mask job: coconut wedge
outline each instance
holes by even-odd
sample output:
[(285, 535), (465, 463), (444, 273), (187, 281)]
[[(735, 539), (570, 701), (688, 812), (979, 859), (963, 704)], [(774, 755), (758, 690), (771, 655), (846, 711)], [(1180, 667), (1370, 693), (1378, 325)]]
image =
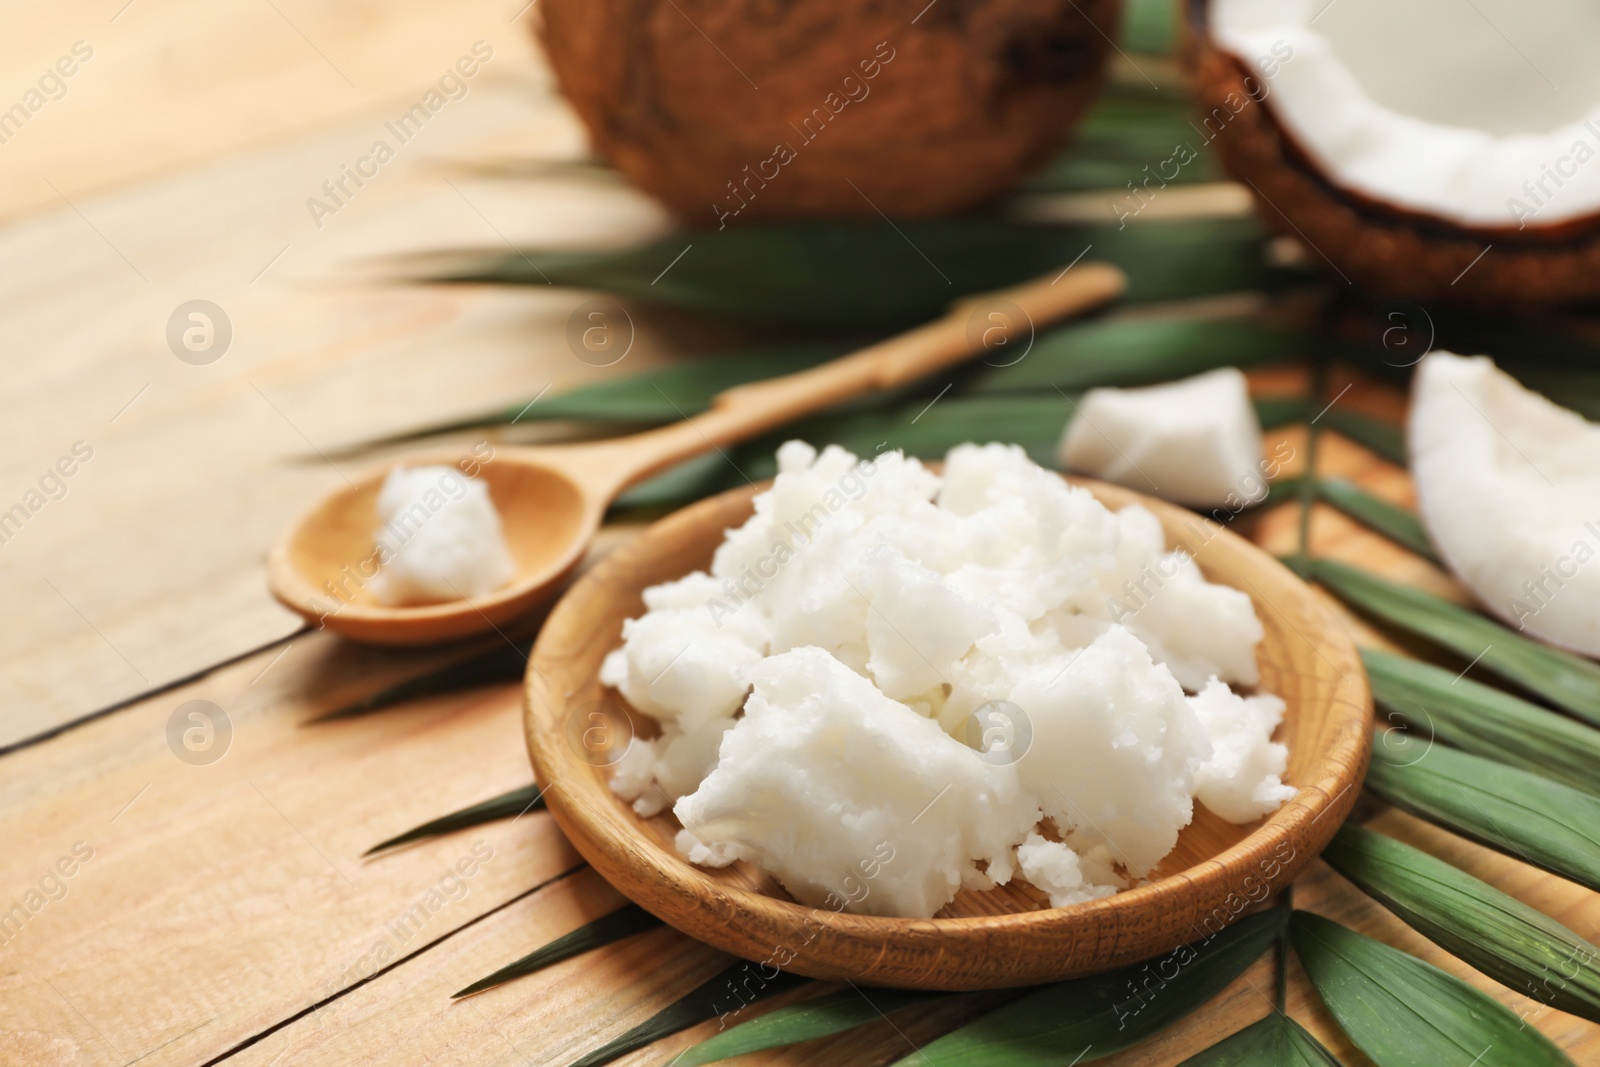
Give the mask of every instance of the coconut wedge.
[(1600, 38), (1600, 6), (1581, 0), (1543, 0), (1519, 5), (1503, 0), (1337, 0), (1200, 0), (1190, 6), (1190, 37), (1185, 59), (1205, 112), (1195, 124), (1199, 142), (1214, 143), (1229, 170), (1252, 187), (1265, 221), (1299, 238), (1345, 279), (1387, 295), (1462, 302), (1550, 304), (1600, 296), (1600, 65), (1592, 60), (1592, 43)]
[(1422, 517), (1439, 555), (1489, 611), (1532, 636), (1585, 655), (1600, 655), (1600, 426), (1522, 386), (1485, 356), (1467, 358), (1435, 351), (1418, 364), (1408, 427), (1408, 447)]

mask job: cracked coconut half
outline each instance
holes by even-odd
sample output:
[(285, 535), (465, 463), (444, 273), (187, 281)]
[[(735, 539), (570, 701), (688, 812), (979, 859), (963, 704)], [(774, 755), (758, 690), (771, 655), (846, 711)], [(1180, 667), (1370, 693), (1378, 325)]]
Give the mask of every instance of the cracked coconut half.
[(1330, 263), (1339, 274), (1386, 296), (1475, 303), (1548, 304), (1600, 297), (1600, 67), (1591, 54), (1600, 33), (1600, 6), (1578, 0), (1470, 4), (1436, 0), (1198, 0), (1189, 11), (1186, 63), (1202, 106), (1192, 147), (1214, 146), (1231, 172), (1251, 185), (1266, 223), (1310, 245), (1309, 256)]

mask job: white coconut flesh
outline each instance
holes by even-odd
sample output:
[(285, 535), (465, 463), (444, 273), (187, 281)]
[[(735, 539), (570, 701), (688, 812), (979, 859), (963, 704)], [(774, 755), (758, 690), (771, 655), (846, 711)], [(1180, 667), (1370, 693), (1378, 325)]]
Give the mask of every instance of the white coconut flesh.
[(1085, 393), (1058, 446), (1058, 458), (1065, 468), (1196, 507), (1226, 506), (1233, 510), (1264, 498), (1267, 488), (1262, 472), (1262, 431), (1250, 398), (1247, 379), (1237, 368), (1219, 368), (1187, 379), (1137, 389), (1097, 388)]
[[(1600, 211), (1600, 64), (1593, 59), (1594, 42), (1600, 41), (1600, 5), (1588, 0), (1332, 0), (1213, 0), (1209, 9), (1211, 39), (1249, 67), (1276, 121), (1331, 183), (1371, 200), (1467, 226), (1524, 228), (1558, 223)], [(1207, 137), (1217, 136), (1230, 115), (1207, 122)]]
[(1526, 388), (1482, 356), (1467, 358), (1436, 351), (1418, 365), (1408, 429), (1410, 458), (1422, 516), (1431, 539), (1450, 568), (1492, 612), (1531, 635), (1590, 656), (1600, 656), (1600, 426)]

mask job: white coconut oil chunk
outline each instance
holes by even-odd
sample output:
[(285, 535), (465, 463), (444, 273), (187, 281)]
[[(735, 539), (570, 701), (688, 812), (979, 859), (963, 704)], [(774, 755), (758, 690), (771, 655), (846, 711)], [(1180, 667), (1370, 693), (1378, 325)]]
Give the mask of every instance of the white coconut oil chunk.
[(964, 885), (987, 889), (1010, 862), (1006, 854), (1026, 837), (1038, 815), (1023, 799), (1014, 769), (985, 762), (975, 751), (949, 738), (935, 722), (886, 697), (874, 685), (819, 648), (807, 647), (772, 656), (750, 671), (754, 687), (743, 716), (723, 738), (720, 762), (695, 793), (679, 801), (674, 810), (684, 827), (678, 843), (694, 862), (719, 864), (745, 858), (772, 872), (799, 901), (820, 906), (832, 897), (866, 914), (930, 917)]
[(1087, 391), (1063, 434), (1057, 458), (1069, 469), (1194, 507), (1226, 506), (1234, 510), (1265, 497), (1260, 427), (1243, 373), (1231, 366), (1167, 384), (1132, 389), (1102, 388)]
[(1287, 765), (1288, 747), (1270, 739), (1282, 719), (1286, 704), (1273, 694), (1242, 697), (1215, 679), (1189, 701), (1212, 744), (1212, 756), (1197, 769), (1194, 797), (1215, 813), (1234, 823), (1248, 823), (1271, 812), (1295, 794), (1295, 790), (1280, 781)]
[(1439, 555), (1488, 610), (1536, 637), (1589, 656), (1600, 656), (1600, 453), (1600, 426), (1528, 389), (1483, 356), (1467, 358), (1436, 351), (1423, 359), (1415, 374), (1407, 443), (1422, 517)]
[(1210, 723), (1199, 699), (1241, 701), (1229, 686), (1256, 687), (1262, 626), (1246, 593), (1208, 581), (1191, 557), (1169, 549), (1158, 517), (1138, 504), (1115, 512), (1007, 444), (962, 445), (949, 452), (941, 475), (894, 451), (864, 461), (842, 449), (789, 442), (778, 451), (779, 473), (744, 525), (725, 534), (708, 570), (644, 590), (645, 613), (623, 624), (621, 644), (606, 657), (599, 678), (660, 727), (654, 737), (637, 736), (611, 770), (610, 788), (644, 817), (670, 810), (682, 827), (675, 844), (691, 862), (714, 867), (741, 861), (762, 868), (805, 904), (859, 913), (929, 918), (948, 906), (959, 891), (984, 891), (1023, 877), (1056, 907), (1106, 897), (1151, 874), (1192, 819), (1196, 795), (1224, 817), (1250, 822), (1293, 791), (1281, 783), (1283, 746), (1269, 746), (1283, 704), (1259, 692)]
[(373, 537), (380, 566), (370, 585), (374, 596), (383, 604), (394, 605), (431, 603), (484, 595), (509, 582), (515, 574), (515, 564), (504, 537), (499, 518), (486, 484), (447, 466), (401, 467), (391, 470), (379, 492), (376, 506), (380, 524)]

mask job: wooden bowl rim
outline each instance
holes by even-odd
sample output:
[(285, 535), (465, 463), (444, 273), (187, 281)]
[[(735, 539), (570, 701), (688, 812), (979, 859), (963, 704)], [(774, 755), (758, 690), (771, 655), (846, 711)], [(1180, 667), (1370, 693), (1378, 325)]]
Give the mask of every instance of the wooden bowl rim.
[[(656, 842), (596, 769), (562, 743), (540, 744), (543, 737), (557, 738), (566, 694), (549, 693), (541, 671), (557, 667), (548, 649), (563, 638), (578, 603), (625, 573), (660, 540), (707, 523), (734, 502), (746, 503), (772, 482), (733, 489), (694, 503), (651, 524), (637, 539), (613, 552), (580, 578), (557, 604), (538, 635), (524, 680), (524, 728), (530, 756), (550, 811), (580, 854), (619, 891), (679, 930), (736, 955), (747, 955), (738, 927), (741, 913), (751, 913), (794, 930), (821, 923), (831, 938), (881, 945), (886, 955), (898, 938), (940, 936), (965, 940), (1011, 930), (1045, 934), (1093, 925), (1096, 918), (1160, 906), (1175, 894), (1203, 894), (1205, 902), (1228, 900), (1239, 881), (1260, 869), (1283, 841), (1299, 842), (1279, 877), (1261, 877), (1276, 892), (1325, 847), (1353, 806), (1370, 757), (1372, 701), (1364, 667), (1349, 632), (1298, 576), (1250, 541), (1197, 513), (1110, 483), (1063, 474), (1069, 483), (1088, 489), (1113, 511), (1138, 502), (1160, 517), (1170, 546), (1174, 529), (1185, 524), (1233, 544), (1262, 567), (1262, 579), (1299, 599), (1303, 608), (1328, 620), (1323, 643), (1302, 635), (1339, 674), (1330, 691), (1326, 747), (1303, 773), (1298, 792), (1241, 841), (1207, 860), (1105, 898), (1068, 906), (981, 916), (906, 918), (854, 914), (793, 902), (718, 881)], [(783, 967), (798, 972), (833, 978), (861, 970), (826, 966), (819, 937)], [(1063, 971), (1057, 978), (1099, 971), (1168, 951), (1193, 939), (1185, 938), (1130, 955), (1124, 952), (1102, 967)], [(926, 985), (939, 988), (983, 988), (1042, 980), (1036, 977), (1001, 983)], [(1227, 919), (1234, 922), (1253, 909), (1244, 907)], [(1205, 894), (1204, 882), (1222, 882)]]

